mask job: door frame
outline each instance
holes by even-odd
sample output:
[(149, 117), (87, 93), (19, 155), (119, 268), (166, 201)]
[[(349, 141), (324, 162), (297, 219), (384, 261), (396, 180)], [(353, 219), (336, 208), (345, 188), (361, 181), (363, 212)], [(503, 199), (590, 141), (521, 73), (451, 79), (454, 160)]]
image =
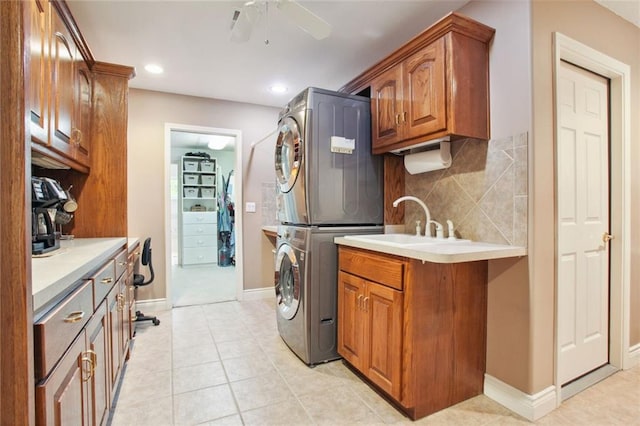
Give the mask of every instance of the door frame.
[[(555, 128), (554, 129), (554, 151), (557, 147), (559, 131), (557, 90), (561, 59), (610, 79), (610, 119), (609, 123), (610, 133), (610, 232), (616, 238), (610, 241), (610, 268), (609, 283), (610, 290), (609, 313), (609, 364), (616, 369), (627, 369), (638, 363), (638, 356), (632, 358), (632, 349), (629, 345), (630, 317), (630, 273), (631, 173), (631, 125), (630, 87), (631, 77), (630, 66), (610, 57), (560, 33), (553, 32), (554, 55), (553, 68), (553, 87)], [(558, 363), (560, 348), (558, 340), (558, 284), (556, 263), (555, 289), (555, 338), (554, 381), (556, 385), (557, 406), (561, 403), (561, 385), (558, 373)], [(554, 219), (556, 236), (558, 231), (557, 213)], [(557, 176), (557, 159), (553, 169)]]
[[(165, 248), (165, 283), (166, 287), (165, 291), (168, 308), (172, 306), (171, 257), (172, 253), (171, 240), (171, 192), (171, 132), (174, 131), (215, 134), (235, 137), (234, 189), (237, 206), (242, 205), (243, 195), (242, 191), (243, 185), (242, 178), (243, 174), (242, 163), (242, 131), (235, 129), (229, 129), (171, 123), (165, 123), (164, 144), (165, 163), (164, 172), (164, 206), (165, 212), (164, 216)], [(243, 235), (242, 214), (235, 214), (235, 228), (236, 290), (235, 294), (238, 301), (243, 300), (243, 284), (244, 280), (243, 273)]]

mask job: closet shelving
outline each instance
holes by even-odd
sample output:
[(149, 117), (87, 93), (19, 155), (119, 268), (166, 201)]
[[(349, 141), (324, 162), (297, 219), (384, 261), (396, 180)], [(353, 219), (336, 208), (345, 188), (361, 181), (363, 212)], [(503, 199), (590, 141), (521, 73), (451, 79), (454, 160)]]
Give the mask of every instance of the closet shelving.
[(217, 175), (218, 171), (216, 159), (197, 156), (186, 155), (181, 157), (179, 179), (179, 264), (184, 265), (191, 265), (209, 263), (215, 263), (217, 259)]

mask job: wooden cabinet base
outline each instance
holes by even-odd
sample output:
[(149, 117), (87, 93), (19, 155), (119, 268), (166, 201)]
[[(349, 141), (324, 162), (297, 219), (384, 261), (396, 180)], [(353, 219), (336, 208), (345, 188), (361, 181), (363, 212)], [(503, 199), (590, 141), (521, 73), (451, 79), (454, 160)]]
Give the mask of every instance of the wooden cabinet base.
[[(375, 388), (393, 400), (395, 404), (412, 419), (418, 419), (483, 393), (486, 353), (487, 271), (487, 261), (481, 261), (451, 264), (423, 263), (417, 260), (385, 255), (387, 259), (401, 265), (402, 275), (402, 297), (398, 299), (402, 305), (401, 325), (402, 335), (395, 345), (400, 346), (393, 349), (401, 352), (400, 360), (393, 360), (400, 365), (389, 366), (390, 371), (402, 371), (398, 383), (394, 383), (393, 389), (400, 387), (400, 393), (381, 387), (376, 376), (370, 374), (364, 361), (362, 365), (350, 364)], [(387, 286), (388, 274), (380, 273), (380, 281), (373, 276), (380, 262), (381, 254), (364, 250), (340, 247), (340, 276), (358, 276), (370, 286)], [(351, 354), (345, 350), (345, 332), (355, 325), (346, 311), (350, 305), (339, 299), (346, 295), (339, 291), (338, 342), (338, 351), (349, 362)], [(366, 333), (357, 359), (367, 359), (381, 339)], [(340, 279), (339, 285), (344, 284), (345, 280)]]

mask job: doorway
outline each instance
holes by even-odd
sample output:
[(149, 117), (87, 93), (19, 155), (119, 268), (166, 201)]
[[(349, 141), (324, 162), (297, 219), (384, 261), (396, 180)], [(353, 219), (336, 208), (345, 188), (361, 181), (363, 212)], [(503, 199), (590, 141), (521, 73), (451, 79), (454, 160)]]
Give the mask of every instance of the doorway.
[[(240, 130), (215, 128), (166, 123), (165, 128), (165, 162), (166, 178), (165, 217), (167, 281), (167, 297), (173, 307), (205, 304), (240, 299), (242, 294), (242, 227), (241, 214), (234, 215), (235, 205), (239, 205), (242, 198), (242, 145)], [(197, 237), (189, 235), (194, 226), (185, 223), (195, 215), (201, 215), (212, 219), (210, 224), (202, 226), (207, 228), (207, 235)], [(212, 167), (212, 171), (188, 173), (184, 170), (185, 163), (191, 164), (192, 159), (201, 160)], [(195, 190), (198, 198), (207, 191), (206, 199), (186, 199), (184, 177), (194, 178), (198, 181), (189, 190)], [(194, 240), (200, 245), (196, 249), (189, 246)], [(206, 253), (194, 258), (193, 251)], [(207, 177), (207, 187), (200, 181)]]
[[(563, 400), (618, 370), (631, 367), (629, 337), (630, 248), (629, 244), (630, 214), (630, 138), (629, 95), (630, 67), (559, 33), (554, 33), (555, 56), (554, 61), (554, 83), (556, 136), (556, 363), (557, 406)], [(586, 108), (576, 122), (576, 109), (569, 105), (580, 97)], [(577, 232), (571, 229), (572, 219), (584, 223)], [(578, 147), (578, 139), (577, 134), (582, 134), (582, 147)]]

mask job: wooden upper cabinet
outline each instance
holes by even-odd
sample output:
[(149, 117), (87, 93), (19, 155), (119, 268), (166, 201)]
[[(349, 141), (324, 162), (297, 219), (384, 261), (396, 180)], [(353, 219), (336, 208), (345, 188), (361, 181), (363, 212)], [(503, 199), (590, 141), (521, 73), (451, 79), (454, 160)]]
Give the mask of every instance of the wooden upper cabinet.
[(403, 69), (404, 89), (402, 120), (406, 139), (412, 139), (444, 130), (447, 125), (446, 108), (447, 104), (445, 82), (445, 39), (440, 39), (407, 59), (402, 65)]
[(372, 82), (371, 86), (372, 132), (373, 142), (375, 146), (383, 146), (395, 143), (402, 139), (403, 135), (399, 123), (399, 117), (403, 108), (402, 87), (402, 75), (400, 67), (394, 67), (381, 75)]
[(490, 139), (489, 116), (489, 44), (495, 30), (460, 14), (451, 13), (340, 89), (344, 92), (357, 93), (369, 87), (372, 100), (372, 152), (378, 154), (392, 151), (400, 152), (433, 140), (448, 137), (452, 140), (460, 138), (472, 138), (486, 140)]
[(65, 21), (63, 12), (59, 12), (60, 4), (37, 0), (32, 0), (30, 7), (31, 20), (30, 95), (30, 126), (32, 147), (40, 153), (50, 157), (59, 162), (82, 172), (88, 172), (90, 165), (89, 146), (91, 138), (90, 131), (91, 127), (90, 118), (92, 114), (93, 81), (92, 74)]
[(48, 144), (48, 114), (47, 99), (48, 81), (45, 79), (48, 72), (48, 66), (47, 59), (49, 56), (49, 46), (47, 22), (48, 13), (45, 7), (49, 7), (48, 3), (38, 0), (31, 0), (30, 5), (30, 95), (29, 101), (30, 107), (30, 125), (31, 137), (33, 141), (44, 145)]

